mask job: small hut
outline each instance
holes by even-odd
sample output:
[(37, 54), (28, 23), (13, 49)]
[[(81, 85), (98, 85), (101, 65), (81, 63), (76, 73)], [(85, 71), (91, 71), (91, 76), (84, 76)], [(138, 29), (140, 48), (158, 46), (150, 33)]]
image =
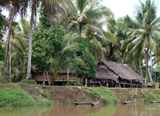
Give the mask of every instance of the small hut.
[(96, 70), (97, 70), (95, 79), (101, 80), (100, 81), (101, 84), (106, 83), (104, 84), (109, 84), (109, 82), (112, 82), (112, 85), (109, 86), (115, 85), (116, 81), (118, 85), (118, 86), (123, 87), (141, 87), (140, 82), (144, 81), (144, 78), (142, 77), (137, 73), (130, 67), (126, 64), (123, 64), (109, 61), (101, 60), (98, 64), (96, 68)]
[[(32, 74), (32, 79), (38, 81), (36, 82), (40, 84), (44, 83), (48, 84), (51, 85), (49, 84), (54, 85), (52, 84), (57, 85), (62, 85), (66, 83), (67, 81), (67, 70), (66, 70), (62, 71), (62, 72), (57, 74), (55, 78), (53, 80), (53, 73), (48, 73), (48, 74), (44, 72), (35, 73), (34, 71)], [(74, 72), (71, 70), (69, 70), (69, 81), (75, 81), (73, 82), (77, 83), (77, 77), (71, 74)]]

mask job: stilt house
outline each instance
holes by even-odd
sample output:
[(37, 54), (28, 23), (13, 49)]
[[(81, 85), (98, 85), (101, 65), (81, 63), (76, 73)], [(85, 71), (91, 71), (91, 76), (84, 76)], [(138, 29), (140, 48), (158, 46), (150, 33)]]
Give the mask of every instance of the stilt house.
[(126, 64), (123, 64), (109, 61), (101, 60), (98, 64), (96, 68), (96, 70), (97, 70), (95, 79), (97, 79), (101, 80), (101, 82), (111, 81), (113, 82), (117, 81), (119, 86), (122, 87), (140, 87), (140, 82), (144, 81), (144, 78), (141, 76), (130, 67)]

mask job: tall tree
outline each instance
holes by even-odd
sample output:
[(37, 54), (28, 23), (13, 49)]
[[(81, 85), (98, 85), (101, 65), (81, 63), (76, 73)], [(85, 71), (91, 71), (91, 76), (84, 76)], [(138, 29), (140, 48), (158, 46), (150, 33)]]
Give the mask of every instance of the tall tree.
[(1, 7), (5, 7), (9, 9), (10, 14), (11, 18), (10, 16), (9, 28), (7, 38), (6, 45), (5, 60), (5, 64), (4, 71), (3, 80), (6, 80), (7, 79), (8, 63), (8, 57), (9, 49), (10, 39), (12, 27), (15, 14), (20, 13), (23, 19), (23, 17), (26, 11), (27, 5), (27, 0), (6, 0), (5, 2), (3, 1), (1, 5), (3, 6)]
[(128, 44), (128, 48), (130, 48), (130, 52), (132, 53), (136, 53), (136, 50), (138, 53), (139, 49), (144, 55), (146, 66), (146, 74), (145, 85), (147, 88), (148, 82), (148, 65), (150, 54), (151, 52), (156, 54), (158, 50), (158, 46), (160, 43), (159, 39), (160, 33), (160, 28), (159, 30), (160, 22), (160, 17), (156, 18), (156, 7), (154, 1), (148, 0), (146, 0), (144, 3), (140, 1), (140, 5), (141, 4), (136, 10), (137, 11), (136, 20), (138, 24), (138, 29), (129, 28), (125, 30), (130, 38), (129, 39), (130, 43)]
[(92, 28), (103, 35), (103, 34), (99, 26), (103, 24), (105, 21), (102, 20), (104, 17), (111, 16), (113, 15), (111, 11), (106, 7), (102, 5), (100, 5), (100, 1), (96, 0), (77, 0), (73, 3), (75, 3), (75, 7), (76, 13), (75, 21), (72, 23), (76, 23), (78, 26), (79, 32), (79, 36), (81, 39), (82, 35), (82, 30), (86, 29), (87, 28)]
[(4, 60), (4, 55), (5, 53), (3, 48), (2, 47), (2, 40), (3, 42), (2, 38), (3, 36), (2, 31), (4, 23), (4, 17), (1, 13), (2, 10), (0, 8), (0, 61)]
[(32, 47), (32, 38), (33, 24), (36, 23), (36, 17), (38, 8), (40, 1), (41, 0), (30, 0), (31, 12), (30, 27), (29, 36), (28, 51), (28, 55), (27, 70), (26, 79), (32, 78), (31, 77), (31, 61)]

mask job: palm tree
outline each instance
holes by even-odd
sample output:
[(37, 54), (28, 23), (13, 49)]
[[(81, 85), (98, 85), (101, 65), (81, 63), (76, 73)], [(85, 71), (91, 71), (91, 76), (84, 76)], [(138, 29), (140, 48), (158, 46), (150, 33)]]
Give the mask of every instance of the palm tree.
[[(97, 63), (100, 59), (104, 58), (104, 53), (105, 51), (102, 45), (101, 44), (99, 39), (106, 39), (104, 34), (102, 30), (102, 25), (107, 24), (107, 25), (109, 24), (105, 19), (106, 17), (113, 16), (112, 12), (106, 7), (102, 5), (99, 4), (101, 3), (97, 1), (99, 0), (76, 0), (74, 3), (75, 14), (76, 14), (70, 24), (71, 28), (71, 31), (75, 32), (75, 31), (77, 32), (76, 28), (77, 29), (79, 30), (79, 35), (80, 39), (81, 37), (86, 39), (91, 42), (92, 48), (93, 48), (92, 53), (95, 58), (95, 59)], [(102, 20), (103, 18), (104, 20)]]
[(99, 3), (98, 0), (77, 0), (73, 3), (75, 3), (75, 9), (77, 16), (76, 14), (75, 21), (72, 23), (76, 23), (78, 26), (79, 32), (79, 36), (81, 39), (82, 35), (82, 31), (87, 28), (92, 28), (98, 32), (102, 34), (103, 38), (104, 37), (102, 32), (100, 28), (100, 27), (104, 22), (107, 23), (107, 22), (101, 20), (105, 17), (114, 15), (112, 13), (107, 7), (100, 5), (100, 1)]
[(69, 16), (68, 11), (73, 14), (73, 2), (72, 4), (71, 0), (55, 0), (57, 1), (51, 0), (46, 0), (42, 2), (42, 5), (46, 11), (47, 15), (48, 19), (49, 18), (51, 25), (51, 31), (53, 34), (53, 20), (56, 24), (56, 28), (57, 26), (57, 22), (61, 23), (59, 22), (64, 19), (65, 20), (67, 21), (66, 17), (67, 18)]
[[(11, 64), (13, 68), (12, 67), (13, 72), (12, 70), (13, 74), (12, 77), (14, 77), (20, 75), (23, 77), (21, 78), (25, 78), (26, 71), (27, 59), (25, 56), (27, 47), (27, 43), (29, 32), (29, 23), (26, 21), (25, 20), (21, 20), (20, 26), (21, 24), (22, 28), (18, 28), (18, 30), (14, 29), (15, 30), (15, 34), (12, 38), (10, 43), (11, 45), (10, 49), (11, 47), (11, 58), (10, 58), (12, 62)], [(20, 60), (17, 60), (18, 59)]]
[[(84, 62), (79, 58), (76, 58), (76, 56), (75, 52), (78, 48), (78, 45), (71, 40), (68, 39), (70, 38), (65, 38), (67, 39), (64, 39), (62, 43), (58, 44), (55, 45), (53, 50), (53, 54), (52, 55), (53, 61), (50, 67), (50, 70), (53, 74), (53, 78), (54, 80), (57, 74), (62, 72), (62, 71), (67, 69), (70, 68), (70, 69), (74, 67), (74, 65), (78, 64), (82, 66), (85, 66)], [(70, 42), (70, 46), (68, 46), (68, 41)], [(68, 58), (69, 56), (69, 60)]]
[[(27, 60), (25, 56), (27, 47), (27, 43), (29, 32), (28, 33), (29, 27), (29, 25), (27, 21), (23, 20), (22, 20), (20, 24), (16, 23), (14, 23), (13, 28), (14, 32), (12, 32), (12, 37), (10, 41), (9, 50), (9, 67), (10, 81), (11, 83), (11, 78), (13, 78), (17, 80), (20, 77), (24, 78), (25, 76)], [(4, 48), (6, 45), (7, 44), (4, 44)], [(23, 26), (22, 27), (22, 28), (19, 27)]]
[(37, 21), (35, 21), (37, 13), (37, 9), (40, 3), (40, 0), (30, 0), (29, 5), (30, 3), (31, 8), (31, 12), (30, 27), (29, 36), (28, 51), (28, 55), (27, 70), (26, 79), (32, 78), (31, 77), (31, 61), (32, 47), (32, 38), (33, 24)]
[(15, 14), (20, 13), (22, 17), (23, 19), (23, 17), (26, 12), (27, 4), (27, 0), (6, 0), (2, 2), (1, 6), (4, 7), (8, 8), (10, 11), (9, 10), (10, 14), (11, 17), (10, 18), (9, 27), (7, 39), (6, 44), (5, 60), (5, 64), (4, 71), (3, 80), (6, 80), (7, 78), (8, 64), (8, 60), (9, 46), (11, 33), (12, 29), (13, 21)]
[(145, 3), (140, 2), (141, 6), (137, 8), (137, 15), (136, 17), (138, 25), (138, 29), (129, 28), (125, 30), (127, 33), (129, 37), (129, 40), (126, 40), (131, 42), (127, 45), (130, 49), (130, 53), (136, 54), (134, 53), (140, 53), (140, 52), (144, 54), (146, 66), (146, 74), (145, 85), (147, 88), (148, 82), (148, 62), (150, 55), (151, 52), (156, 54), (157, 53), (158, 45), (160, 44), (159, 40), (160, 32), (159, 25), (160, 27), (160, 17), (156, 18), (156, 8), (154, 2), (155, 1), (151, 2), (151, 0), (146, 0)]

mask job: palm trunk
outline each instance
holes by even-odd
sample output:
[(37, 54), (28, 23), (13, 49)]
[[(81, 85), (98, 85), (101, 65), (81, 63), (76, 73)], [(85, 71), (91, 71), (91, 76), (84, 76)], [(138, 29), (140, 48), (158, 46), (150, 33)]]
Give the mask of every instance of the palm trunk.
[(43, 72), (43, 85), (45, 85), (45, 72)]
[(141, 63), (139, 59), (139, 66), (141, 75), (143, 78), (143, 75)]
[(148, 53), (149, 49), (147, 45), (147, 51), (145, 52), (145, 56), (146, 68), (146, 74), (145, 85), (147, 88), (148, 84)]
[(81, 39), (82, 27), (81, 23), (80, 22), (79, 31), (79, 36)]
[(9, 52), (10, 56), (9, 61), (10, 67), (10, 71), (9, 69), (10, 73), (10, 84), (11, 82), (11, 46), (9, 46), (10, 50), (9, 49), (10, 53)]
[(31, 14), (30, 27), (29, 39), (28, 50), (28, 61), (27, 70), (27, 74), (26, 79), (32, 78), (31, 77), (31, 73), (30, 75), (31, 71), (31, 61), (32, 47), (32, 29), (34, 16), (35, 8), (35, 4), (32, 4), (32, 10)]
[[(68, 38), (70, 38), (69, 33), (69, 21), (67, 16), (66, 21), (66, 26), (68, 30)], [(67, 84), (69, 87), (69, 69), (67, 69)], [(70, 58), (67, 58), (67, 62), (69, 59)], [(69, 46), (69, 41), (68, 43), (68, 48)]]
[(152, 76), (150, 70), (148, 68), (148, 72), (150, 79), (150, 81), (153, 85), (154, 82), (152, 78)]
[(131, 68), (133, 68), (133, 60), (132, 56), (130, 62)]
[(12, 13), (9, 25), (9, 29), (6, 43), (6, 47), (5, 58), (5, 64), (4, 71), (3, 80), (6, 81), (7, 79), (8, 63), (8, 55), (9, 51), (10, 37), (13, 23), (13, 21), (16, 9), (16, 8), (15, 4), (12, 11)]
[(53, 33), (53, 23), (51, 15), (48, 17), (50, 17), (51, 29), (51, 33)]

